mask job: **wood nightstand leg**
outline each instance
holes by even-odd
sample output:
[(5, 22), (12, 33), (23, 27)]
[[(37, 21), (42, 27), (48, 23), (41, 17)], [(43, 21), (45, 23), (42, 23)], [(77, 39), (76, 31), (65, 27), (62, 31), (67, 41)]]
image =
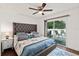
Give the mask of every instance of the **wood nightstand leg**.
[(2, 51), (3, 52), (4, 52), (3, 48)]

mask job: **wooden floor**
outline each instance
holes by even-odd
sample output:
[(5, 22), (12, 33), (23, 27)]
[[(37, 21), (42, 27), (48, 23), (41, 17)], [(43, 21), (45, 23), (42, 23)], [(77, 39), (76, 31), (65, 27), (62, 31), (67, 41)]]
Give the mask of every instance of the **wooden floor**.
[[(16, 50), (9, 48), (11, 49), (4, 50), (4, 52), (2, 52), (2, 56), (17, 56), (16, 52), (14, 51)], [(73, 53), (79, 55), (79, 51), (76, 51), (72, 49), (68, 48), (65, 47), (61, 45), (59, 45), (55, 46), (62, 49)]]
[(4, 56), (17, 56), (17, 55), (14, 49), (10, 48), (11, 49), (7, 49), (3, 51), (1, 55)]

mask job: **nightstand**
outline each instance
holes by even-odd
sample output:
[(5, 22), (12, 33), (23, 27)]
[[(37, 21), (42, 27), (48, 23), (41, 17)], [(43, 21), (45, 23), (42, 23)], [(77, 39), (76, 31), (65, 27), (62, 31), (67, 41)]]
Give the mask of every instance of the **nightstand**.
[(3, 39), (1, 43), (2, 45), (2, 51), (4, 51), (4, 50), (9, 48), (13, 48), (13, 39)]

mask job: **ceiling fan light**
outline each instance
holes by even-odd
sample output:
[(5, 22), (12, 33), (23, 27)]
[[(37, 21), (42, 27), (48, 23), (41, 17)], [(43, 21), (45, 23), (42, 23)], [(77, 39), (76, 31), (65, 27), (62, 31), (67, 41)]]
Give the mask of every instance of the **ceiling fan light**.
[(39, 11), (39, 14), (44, 13), (41, 11)]

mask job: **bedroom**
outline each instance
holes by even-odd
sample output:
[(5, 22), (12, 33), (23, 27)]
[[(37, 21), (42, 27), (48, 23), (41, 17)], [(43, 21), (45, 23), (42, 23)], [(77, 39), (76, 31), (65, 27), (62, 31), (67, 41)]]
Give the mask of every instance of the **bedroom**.
[[(47, 55), (49, 55), (49, 50), (50, 51), (52, 52), (56, 47), (61, 48), (60, 50), (62, 49), (63, 52), (67, 51), (65, 49), (69, 48), (72, 50), (70, 53), (69, 49), (67, 52), (71, 54), (74, 54), (71, 52), (75, 51), (74, 53), (78, 54), (79, 56), (79, 49), (78, 44), (79, 46), (79, 39), (78, 41), (79, 35), (78, 37), (79, 33), (78, 34), (79, 30), (78, 24), (79, 15), (78, 17), (79, 13), (79, 4), (77, 3), (65, 3), (67, 4), (61, 3), (46, 3), (45, 9), (53, 9), (53, 11), (46, 12), (45, 11), (43, 16), (40, 11), (39, 13), (38, 13), (34, 15), (32, 15), (35, 11), (36, 13), (36, 10), (32, 10), (28, 8), (30, 7), (37, 8), (37, 7), (42, 5), (42, 3), (18, 3), (20, 4), (16, 3), (12, 4), (13, 3), (8, 4), (5, 3), (1, 4), (0, 5), (0, 14), (1, 30), (1, 47), (2, 57), (4, 54), (4, 56), (8, 55), (10, 56), (12, 55), (17, 56), (17, 54), (20, 55), (16, 48), (17, 48), (19, 47), (15, 47), (17, 39), (16, 38), (15, 33), (20, 32), (27, 32), (22, 34), (24, 34), (30, 33), (34, 31), (36, 31), (33, 33), (36, 33), (36, 37), (37, 36), (41, 36), (35, 40), (30, 37), (29, 39), (31, 39), (30, 41), (32, 40), (33, 42), (29, 42), (29, 41), (27, 42), (23, 40), (23, 42), (29, 43), (26, 45), (30, 45), (36, 42), (39, 43), (37, 42), (40, 40), (36, 40), (40, 38), (49, 39), (46, 37), (42, 37), (47, 35), (46, 27), (45, 26), (45, 22), (43, 21), (56, 20), (56, 19), (59, 20), (62, 18), (66, 19), (64, 20), (63, 20), (66, 24), (66, 45), (63, 47), (62, 45), (58, 46), (56, 45), (59, 45), (55, 42), (52, 42), (51, 40), (51, 39), (47, 41), (47, 42), (49, 41), (51, 41), (52, 44), (53, 43), (55, 43), (48, 47), (48, 45), (49, 45), (51, 44), (47, 44), (47, 45), (44, 49), (44, 45), (42, 48), (43, 50), (37, 54), (34, 55), (39, 55), (39, 54), (43, 56), (46, 54)], [(43, 44), (44, 44), (44, 41), (42, 40), (40, 44)], [(9, 35), (9, 37), (7, 36), (4, 35)], [(10, 44), (10, 48), (8, 48), (9, 46)], [(38, 47), (39, 44), (37, 44)], [(20, 50), (20, 49), (21, 48), (17, 49)], [(63, 18), (66, 17), (68, 18)], [(45, 43), (45, 44), (46, 46), (46, 42)], [(20, 46), (22, 45), (17, 45)], [(29, 35), (31, 34), (27, 34)], [(31, 46), (30, 48), (32, 48)], [(37, 48), (36, 50), (38, 50)], [(46, 53), (47, 51), (48, 53)], [(59, 53), (61, 53), (60, 51)], [(39, 32), (39, 35), (38, 34)], [(11, 54), (12, 53), (14, 54)]]

